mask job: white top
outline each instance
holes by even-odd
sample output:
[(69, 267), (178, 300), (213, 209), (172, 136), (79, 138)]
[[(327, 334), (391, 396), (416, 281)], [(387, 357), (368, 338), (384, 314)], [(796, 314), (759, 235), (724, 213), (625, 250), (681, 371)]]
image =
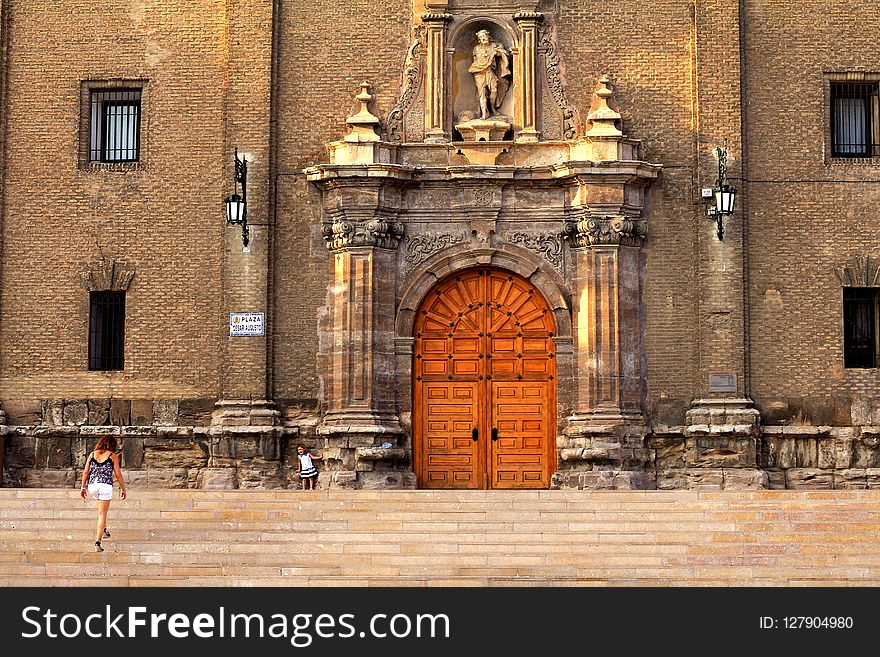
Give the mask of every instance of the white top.
[(297, 454), (300, 461), (301, 469), (306, 470), (312, 469), (314, 466), (310, 454), (306, 453), (302, 454)]

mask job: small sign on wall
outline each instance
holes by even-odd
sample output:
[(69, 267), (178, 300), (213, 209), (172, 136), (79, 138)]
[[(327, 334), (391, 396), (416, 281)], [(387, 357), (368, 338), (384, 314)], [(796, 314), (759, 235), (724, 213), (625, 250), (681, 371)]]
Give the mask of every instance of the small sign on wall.
[(717, 374), (709, 374), (709, 392), (737, 392), (737, 375), (734, 373), (719, 373)]
[(230, 336), (264, 336), (264, 313), (230, 313)]

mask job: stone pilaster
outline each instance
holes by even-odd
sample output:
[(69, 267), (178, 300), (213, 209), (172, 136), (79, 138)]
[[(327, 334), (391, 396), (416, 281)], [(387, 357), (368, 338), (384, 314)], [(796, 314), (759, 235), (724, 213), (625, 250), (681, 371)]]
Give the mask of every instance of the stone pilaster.
[[(699, 182), (693, 190), (697, 220), (697, 259), (699, 354), (699, 380), (694, 384), (700, 393), (686, 417), (686, 434), (698, 440), (705, 450), (710, 442), (718, 452), (738, 456), (737, 467), (754, 467), (754, 445), (760, 418), (749, 397), (746, 345), (748, 340), (745, 303), (747, 226), (744, 220), (745, 190), (737, 181), (742, 179), (742, 111), (740, 93), (741, 70), (739, 32), (723, 29), (724, 25), (740, 25), (740, 4), (736, 2), (697, 2), (693, 35), (696, 47), (696, 106), (700, 126), (697, 159)], [(729, 147), (728, 177), (732, 186), (740, 189), (735, 214), (724, 218), (724, 240), (717, 238), (716, 224), (706, 217), (706, 206), (699, 201), (700, 188), (716, 187), (718, 172), (716, 148), (725, 144)], [(717, 52), (729, 52), (729, 57), (719, 58)], [(706, 467), (701, 461), (696, 467)]]
[(449, 141), (449, 134), (446, 128), (446, 37), (447, 23), (453, 19), (452, 14), (438, 13), (425, 13), (420, 17), (426, 26), (425, 121), (425, 142), (442, 143)]
[(577, 406), (572, 420), (604, 424), (628, 421), (642, 422), (642, 380), (641, 373), (642, 349), (640, 318), (641, 281), (639, 249), (644, 231), (643, 222), (622, 217), (590, 216), (568, 227), (568, 235), (573, 247), (573, 317), (577, 339)]
[(4, 479), (3, 471), (6, 439), (5, 435), (7, 430), (6, 423), (6, 415), (0, 408), (0, 487), (3, 487), (3, 477)]
[[(244, 248), (240, 226), (224, 226), (222, 307), (223, 355), (220, 397), (213, 416), (213, 423), (218, 426), (262, 423), (278, 416), (272, 405), (267, 368), (268, 335), (272, 321), (268, 290), (272, 257), (270, 143), (270, 106), (272, 62), (271, 31), (262, 27), (274, 21), (272, 5), (248, 1), (230, 6), (226, 50), (228, 72), (226, 92), (225, 141), (222, 156), (224, 189), (217, 193), (232, 193), (234, 172), (233, 153), (237, 147), (240, 156), (247, 159), (247, 217), (250, 233), (249, 244)], [(229, 337), (229, 313), (264, 312), (265, 336)], [(244, 48), (266, 54), (261, 58), (239, 57), (239, 49)], [(218, 222), (224, 221), (224, 208), (218, 202), (217, 215)]]
[(543, 18), (543, 14), (532, 11), (521, 11), (513, 16), (520, 30), (520, 46), (518, 56), (518, 73), (520, 85), (520, 92), (517, 98), (517, 115), (521, 126), (516, 136), (516, 141), (523, 142), (536, 142), (539, 138), (539, 133), (537, 127), (537, 99), (539, 95), (537, 88), (537, 77), (536, 73), (537, 59), (538, 25)]

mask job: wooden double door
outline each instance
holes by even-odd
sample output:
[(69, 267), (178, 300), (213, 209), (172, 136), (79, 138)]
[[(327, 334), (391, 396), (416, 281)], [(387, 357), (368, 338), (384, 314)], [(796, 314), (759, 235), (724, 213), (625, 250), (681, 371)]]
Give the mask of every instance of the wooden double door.
[(552, 312), (538, 290), (522, 277), (502, 270), (482, 268), (461, 272), (437, 284), (427, 295), (418, 312), (415, 326), (413, 420), (416, 471), (421, 488), (548, 488), (555, 465), (556, 365), (554, 344), (555, 324)]

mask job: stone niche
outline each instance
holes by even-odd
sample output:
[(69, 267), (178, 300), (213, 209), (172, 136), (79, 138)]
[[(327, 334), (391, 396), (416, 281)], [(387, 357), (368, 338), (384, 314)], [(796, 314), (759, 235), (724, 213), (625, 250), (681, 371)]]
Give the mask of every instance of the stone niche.
[[(496, 20), (474, 19), (459, 26), (450, 44), (451, 59), (450, 66), (450, 96), (452, 100), (452, 125), (450, 130), (452, 141), (512, 141), (514, 136), (515, 95), (521, 91), (515, 84), (514, 55), (517, 51), (516, 28)], [(503, 67), (504, 75), (498, 75), (496, 84), (500, 102), (488, 118), (481, 118), (481, 108), (474, 75), (469, 70), (474, 61), (473, 51), (478, 45), (477, 33), (484, 31), (489, 34), (490, 44), (500, 45), (504, 53), (496, 58), (496, 67)]]

